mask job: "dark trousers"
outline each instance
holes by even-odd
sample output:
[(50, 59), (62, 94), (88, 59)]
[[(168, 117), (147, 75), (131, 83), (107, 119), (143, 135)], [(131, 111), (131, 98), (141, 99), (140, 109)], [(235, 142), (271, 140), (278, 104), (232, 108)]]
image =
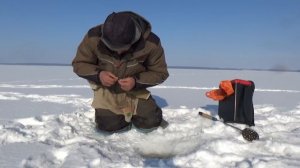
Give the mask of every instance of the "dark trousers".
[(150, 129), (156, 127), (158, 127), (162, 121), (162, 112), (161, 108), (157, 105), (154, 99), (150, 96), (149, 99), (145, 100), (144, 99), (140, 99), (137, 106), (137, 114), (132, 116), (131, 123), (126, 122), (125, 119), (124, 115), (119, 115), (114, 113), (109, 110), (105, 109), (95, 109), (95, 120), (98, 129), (110, 132), (114, 132), (122, 129), (132, 124), (136, 127), (139, 128), (146, 129)]

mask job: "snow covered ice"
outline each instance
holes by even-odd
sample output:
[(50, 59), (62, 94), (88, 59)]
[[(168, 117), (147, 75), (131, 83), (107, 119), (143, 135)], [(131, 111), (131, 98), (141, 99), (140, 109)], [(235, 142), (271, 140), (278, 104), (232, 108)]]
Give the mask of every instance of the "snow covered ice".
[[(134, 128), (126, 132), (110, 135), (97, 133), (94, 127), (94, 110), (90, 107), (92, 94), (86, 81), (72, 73), (72, 68), (67, 66), (26, 66), (0, 65), (0, 167), (6, 168), (13, 167), (97, 167), (211, 167), (215, 168), (232, 167), (300, 167), (300, 72), (241, 71), (233, 70), (210, 70), (170, 69), (170, 77), (165, 83), (150, 89), (154, 97), (163, 110), (164, 118), (169, 122), (169, 126), (165, 129), (160, 128), (147, 134), (141, 132)], [(217, 102), (205, 97), (204, 92), (216, 88), (221, 80), (236, 78), (252, 80), (257, 84), (253, 99), (255, 111), (255, 130), (260, 134), (260, 140), (251, 142), (246, 141), (239, 132), (219, 122), (214, 122), (198, 116), (199, 110), (217, 117)], [(241, 129), (245, 125), (233, 124)], [(159, 158), (150, 156), (159, 156)]]

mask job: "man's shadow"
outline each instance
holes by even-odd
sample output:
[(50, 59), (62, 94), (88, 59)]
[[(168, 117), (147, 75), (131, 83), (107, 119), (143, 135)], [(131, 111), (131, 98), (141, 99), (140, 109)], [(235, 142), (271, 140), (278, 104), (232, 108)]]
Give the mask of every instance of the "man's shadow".
[(155, 100), (158, 106), (162, 108), (169, 106), (168, 105), (168, 101), (167, 103), (166, 99), (163, 98), (155, 95), (152, 95), (152, 96)]

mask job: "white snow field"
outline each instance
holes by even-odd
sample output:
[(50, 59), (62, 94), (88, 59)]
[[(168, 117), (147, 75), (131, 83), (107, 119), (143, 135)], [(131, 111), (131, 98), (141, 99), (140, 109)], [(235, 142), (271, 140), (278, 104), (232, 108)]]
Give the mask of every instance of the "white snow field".
[[(86, 81), (73, 74), (71, 66), (30, 66), (0, 65), (0, 168), (21, 167), (39, 167), (44, 168), (51, 167), (68, 167), (72, 168), (83, 167), (93, 168), (98, 167), (112, 168), (139, 167), (210, 167), (214, 168), (235, 167), (243, 168), (254, 167), (268, 167), (275, 168), (300, 167), (300, 72), (292, 72), (248, 71), (225, 70), (169, 69), (171, 77), (164, 83), (150, 89), (154, 97), (163, 110), (164, 118), (170, 123), (166, 129), (160, 128), (146, 134), (134, 128), (126, 132), (109, 135), (97, 132), (94, 128), (94, 111), (90, 106), (93, 94)], [(255, 111), (255, 129), (261, 137), (258, 141), (249, 142), (244, 140), (240, 132), (219, 122), (214, 122), (199, 116), (197, 111), (204, 111), (218, 118), (217, 112), (218, 102), (209, 99), (205, 96), (205, 92), (218, 87), (220, 80), (235, 78), (251, 80), (255, 81), (256, 87), (253, 99)], [(241, 129), (246, 127), (241, 124), (233, 124)], [(144, 156), (159, 156), (159, 158)]]

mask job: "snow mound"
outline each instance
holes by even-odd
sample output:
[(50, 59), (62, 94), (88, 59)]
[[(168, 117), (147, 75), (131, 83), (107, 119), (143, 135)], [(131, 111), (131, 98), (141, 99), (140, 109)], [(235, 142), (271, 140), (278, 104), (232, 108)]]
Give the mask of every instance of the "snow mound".
[[(206, 111), (202, 108), (194, 109), (188, 109), (184, 107), (180, 109), (164, 109), (165, 119), (169, 122), (169, 126), (165, 129), (159, 128), (149, 133), (144, 133), (139, 130), (134, 128), (126, 132), (111, 135), (98, 132), (94, 129), (94, 111), (80, 112), (70, 114), (52, 115), (17, 119), (9, 123), (0, 126), (0, 142), (2, 145), (19, 142), (26, 143), (41, 143), (50, 146), (49, 150), (35, 156), (30, 156), (22, 161), (21, 165), (25, 167), (62, 167), (71, 165), (92, 167), (105, 166), (103, 167), (130, 166), (169, 166), (196, 167), (203, 164), (213, 167), (248, 167), (264, 166), (266, 163), (276, 166), (299, 165), (300, 147), (299, 139), (300, 131), (299, 127), (300, 117), (293, 117), (292, 114), (300, 112), (298, 108), (284, 114), (278, 113), (272, 106), (266, 105), (254, 107), (258, 117), (256, 129), (260, 135), (260, 140), (250, 143), (244, 140), (239, 132), (219, 122), (215, 122), (202, 118), (198, 115), (198, 111)], [(271, 117), (266, 122), (264, 117)], [(242, 128), (242, 125), (236, 124), (236, 126)]]

